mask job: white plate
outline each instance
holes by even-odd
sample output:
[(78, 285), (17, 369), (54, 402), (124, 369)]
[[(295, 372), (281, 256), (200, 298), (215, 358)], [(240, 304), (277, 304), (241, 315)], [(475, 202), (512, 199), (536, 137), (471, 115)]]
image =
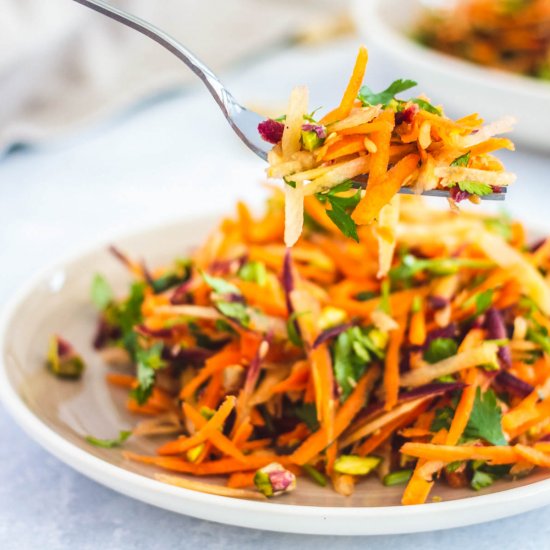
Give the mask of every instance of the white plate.
[[(125, 461), (118, 449), (102, 449), (88, 445), (82, 436), (88, 433), (107, 438), (133, 423), (124, 406), (125, 391), (107, 387), (104, 378), (104, 366), (89, 345), (97, 316), (88, 301), (89, 282), (94, 272), (103, 272), (120, 292), (127, 286), (127, 274), (102, 246), (59, 263), (38, 275), (13, 297), (0, 322), (0, 395), (7, 409), (28, 434), (50, 452), (81, 473), (119, 492), (154, 505), (184, 514), (233, 525), (278, 531), (311, 534), (357, 535), (392, 534), (434, 530), (469, 525), (514, 515), (550, 503), (550, 473), (541, 471), (526, 479), (513, 482), (498, 482), (481, 495), (467, 489), (457, 490), (440, 487), (433, 493), (444, 498), (443, 502), (407, 507), (397, 506), (402, 488), (385, 488), (374, 478), (363, 483), (349, 500), (326, 488), (320, 488), (301, 478), (296, 492), (267, 503), (238, 500), (199, 493), (162, 484), (151, 477), (155, 471), (146, 466)], [(188, 247), (202, 240), (213, 219), (196, 219), (149, 229), (113, 241), (131, 254), (146, 258), (154, 265), (186, 253)], [(82, 354), (88, 366), (82, 380), (77, 382), (61, 381), (50, 375), (43, 366), (48, 337), (53, 332), (59, 332), (68, 338)], [(126, 443), (131, 450), (151, 453), (157, 443), (133, 438)]]
[(418, 93), (424, 92), (437, 104), (442, 104), (448, 112), (461, 116), (478, 111), (487, 122), (510, 114), (517, 119), (517, 125), (511, 137), (516, 141), (538, 149), (550, 150), (550, 83), (495, 69), (485, 67), (423, 47), (409, 37), (422, 10), (422, 2), (418, 0), (353, 0), (353, 14), (358, 28), (374, 51), (372, 59), (384, 57), (396, 67), (396, 78), (410, 78), (419, 82)]

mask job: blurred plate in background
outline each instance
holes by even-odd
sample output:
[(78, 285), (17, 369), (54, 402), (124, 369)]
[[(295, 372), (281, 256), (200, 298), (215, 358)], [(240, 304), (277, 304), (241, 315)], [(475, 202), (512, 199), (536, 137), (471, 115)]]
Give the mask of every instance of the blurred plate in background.
[(416, 43), (410, 36), (424, 6), (422, 0), (352, 0), (353, 14), (358, 29), (378, 58), (387, 59), (395, 66), (395, 78), (411, 78), (420, 83), (419, 92), (424, 92), (437, 104), (443, 104), (447, 112), (460, 117), (478, 111), (488, 122), (512, 114), (518, 121), (512, 137), (516, 142), (539, 149), (550, 150), (550, 83), (539, 81), (535, 79), (477, 65), (424, 47)]

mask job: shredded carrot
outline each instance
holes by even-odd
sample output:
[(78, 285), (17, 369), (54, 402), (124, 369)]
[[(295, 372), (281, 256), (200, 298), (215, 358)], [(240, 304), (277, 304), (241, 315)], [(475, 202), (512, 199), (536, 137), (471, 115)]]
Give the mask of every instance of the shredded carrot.
[(452, 446), (457, 444), (462, 434), (468, 423), (475, 399), (477, 387), (477, 374), (476, 369), (470, 369), (466, 375), (465, 381), (467, 385), (464, 389), (452, 420), (446, 440), (446, 445)]
[(390, 339), (386, 355), (384, 374), (384, 386), (386, 393), (385, 409), (389, 412), (397, 403), (399, 387), (399, 359), (400, 349), (403, 342), (405, 327), (405, 319), (402, 318), (398, 320), (398, 328), (390, 332)]
[(254, 486), (254, 480), (255, 472), (235, 472), (229, 476), (227, 483), (227, 487), (236, 488), (245, 488)]
[[(421, 469), (426, 463), (426, 459), (420, 458), (418, 461), (412, 476), (407, 485), (403, 494), (401, 502), (404, 505), (416, 505), (425, 503), (435, 482), (426, 480), (421, 473)], [(441, 443), (446, 439), (447, 435), (446, 430), (440, 430), (432, 439), (432, 445), (436, 446), (437, 444)]]
[(425, 443), (416, 443), (408, 442), (403, 445), (401, 449), (402, 453), (410, 456), (432, 460), (438, 460), (446, 463), (464, 460), (485, 460), (493, 464), (512, 464), (518, 461), (518, 457), (513, 447), (503, 446), (460, 446), (440, 445)]
[(398, 191), (405, 181), (414, 171), (417, 167), (420, 156), (413, 154), (409, 154), (396, 163), (379, 182), (375, 181), (367, 187), (365, 194), (361, 201), (357, 206), (352, 215), (355, 222), (359, 224), (366, 224), (372, 222), (378, 215), (383, 206), (388, 203), (391, 199)]
[(368, 54), (367, 49), (363, 46), (361, 46), (358, 53), (353, 72), (342, 99), (338, 108), (323, 117), (321, 122), (324, 124), (329, 124), (347, 116), (351, 110), (353, 106), (360, 88), (362, 84), (368, 60)]
[[(216, 429), (209, 429), (207, 436), (208, 440), (223, 453), (236, 459), (246, 463), (246, 458), (241, 451), (237, 448), (233, 442)], [(184, 411), (185, 417), (191, 420), (199, 431), (207, 425), (208, 421), (190, 405), (184, 402), (182, 406)]]
[[(357, 413), (363, 407), (367, 395), (376, 381), (380, 373), (379, 369), (372, 367), (362, 376), (351, 394), (337, 412), (335, 418), (334, 425), (333, 438), (338, 438), (349, 425)], [(328, 437), (325, 429), (320, 429), (309, 437), (290, 457), (291, 461), (297, 464), (302, 465), (307, 463), (327, 446), (327, 441)]]
[(156, 451), (162, 455), (170, 455), (182, 453), (196, 446), (211, 437), (211, 433), (222, 427), (225, 421), (235, 406), (236, 399), (232, 396), (228, 396), (213, 416), (192, 436), (188, 438), (181, 438), (163, 445)]

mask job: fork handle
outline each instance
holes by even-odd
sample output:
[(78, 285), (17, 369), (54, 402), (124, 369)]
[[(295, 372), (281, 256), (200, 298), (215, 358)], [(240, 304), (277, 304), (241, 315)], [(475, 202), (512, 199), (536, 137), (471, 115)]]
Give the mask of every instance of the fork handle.
[(191, 52), (175, 39), (155, 26), (134, 15), (112, 6), (101, 0), (73, 0), (76, 2), (115, 20), (143, 34), (158, 43), (172, 53), (182, 61), (201, 79), (224, 113), (228, 115), (227, 105), (234, 102), (233, 98), (224, 86), (212, 71)]

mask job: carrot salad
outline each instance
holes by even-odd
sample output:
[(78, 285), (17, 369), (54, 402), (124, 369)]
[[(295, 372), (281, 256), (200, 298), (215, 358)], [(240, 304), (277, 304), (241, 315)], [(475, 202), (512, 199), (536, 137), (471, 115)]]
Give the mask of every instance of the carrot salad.
[(461, 0), (452, 4), (447, 8), (427, 11), (423, 16), (416, 31), (416, 38), (426, 46), (479, 64), (546, 80), (550, 79), (550, 0)]
[[(107, 382), (128, 392), (127, 407), (139, 417), (131, 437), (164, 436), (153, 457), (125, 451), (125, 458), (157, 467), (159, 480), (195, 490), (243, 498), (267, 498), (301, 486), (303, 475), (348, 496), (369, 476), (378, 476), (385, 485), (403, 485), (403, 504), (426, 503), (435, 480), (479, 490), (500, 479), (526, 475), (536, 467), (550, 467), (550, 290), (545, 273), (550, 267), (550, 239), (528, 248), (522, 226), (506, 217), (432, 210), (416, 197), (401, 197), (395, 229), (395, 250), (387, 276), (378, 279), (380, 246), (375, 226), (359, 226), (359, 243), (344, 237), (315, 196), (305, 198), (305, 229), (293, 249), (283, 247), (284, 193), (274, 189), (262, 217), (255, 216), (240, 202), (235, 215), (224, 219), (192, 256), (154, 270), (113, 248), (113, 252), (134, 277), (128, 295), (117, 299), (101, 274), (93, 280), (92, 298), (101, 311), (94, 344), (111, 367)], [(93, 445), (116, 446), (131, 434), (122, 431), (120, 440), (88, 439)], [(225, 485), (207, 484), (208, 476), (223, 476)]]
[[(481, 490), (502, 478), (511, 479), (550, 465), (550, 239), (529, 247), (522, 225), (509, 217), (431, 209), (418, 197), (396, 195), (401, 185), (413, 184), (421, 189), (445, 186), (473, 198), (513, 180), (490, 152), (512, 143), (492, 136), (505, 128), (501, 124), (482, 126), (477, 114), (453, 122), (425, 99), (397, 100), (394, 94), (410, 86), (403, 80), (378, 95), (361, 86), (366, 63), (366, 50), (360, 50), (350, 83), (339, 106), (317, 122), (308, 114), (305, 90), (295, 89), (284, 121), (266, 121), (259, 130), (276, 143), (270, 157), (270, 175), (284, 177), (283, 190), (274, 185), (264, 213), (258, 217), (242, 202), (192, 254), (155, 270), (113, 247), (111, 251), (134, 278), (125, 297), (116, 296), (107, 280), (98, 273), (92, 283), (92, 298), (100, 313), (94, 345), (111, 368), (106, 381), (128, 394), (127, 407), (140, 419), (133, 429), (109, 440), (87, 437), (88, 443), (108, 448), (122, 445), (130, 437), (162, 437), (154, 456), (125, 451), (125, 458), (156, 467), (158, 480), (189, 489), (239, 498), (265, 499), (300, 489), (303, 475), (346, 496), (371, 475), (387, 486), (403, 485), (403, 504), (426, 503), (435, 481)], [(48, 352), (49, 369), (60, 376), (79, 377), (84, 366), (70, 343), (54, 335)], [(369, 179), (366, 192), (354, 190), (349, 179), (366, 173)]]
[[(509, 139), (494, 136), (511, 130), (514, 120), (510, 117), (485, 125), (478, 115), (474, 114), (455, 120), (448, 118), (441, 107), (432, 105), (424, 95), (405, 100), (395, 97), (417, 85), (415, 81), (398, 79), (384, 90), (376, 93), (362, 84), (368, 58), (367, 49), (361, 47), (349, 82), (339, 105), (318, 120), (308, 111), (308, 89), (300, 86), (292, 91), (286, 115), (276, 120), (269, 119), (259, 125), (260, 135), (274, 146), (268, 157), (269, 164), (268, 177), (283, 179), (286, 199), (285, 245), (291, 246), (298, 240), (303, 226), (303, 204), (307, 197), (317, 197), (327, 209), (327, 214), (346, 236), (358, 240), (357, 226), (377, 222), (386, 227), (395, 217), (395, 204), (391, 201), (402, 187), (409, 187), (418, 193), (435, 189), (447, 190), (450, 204), (456, 211), (458, 202), (468, 199), (477, 203), (482, 196), (497, 192), (515, 181), (515, 175), (505, 171), (501, 162), (491, 154), (494, 150), (515, 148)], [(366, 190), (350, 191), (366, 182)]]

